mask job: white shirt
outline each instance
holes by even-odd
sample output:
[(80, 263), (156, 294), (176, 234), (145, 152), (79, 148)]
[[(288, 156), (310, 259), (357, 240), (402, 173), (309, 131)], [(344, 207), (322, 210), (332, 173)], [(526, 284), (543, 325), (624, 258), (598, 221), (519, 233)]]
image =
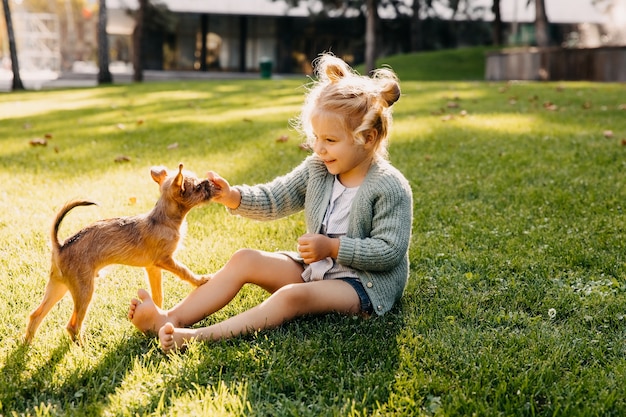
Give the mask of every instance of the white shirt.
[[(337, 176), (335, 176), (331, 198), (322, 223), (322, 233), (330, 237), (336, 238), (345, 235), (347, 231), (352, 203), (358, 191), (359, 187), (346, 187), (339, 181)], [(354, 277), (355, 278), (359, 277), (353, 269), (336, 263), (334, 259), (329, 257), (313, 263), (303, 271), (302, 278), (306, 281), (312, 281), (326, 279)]]

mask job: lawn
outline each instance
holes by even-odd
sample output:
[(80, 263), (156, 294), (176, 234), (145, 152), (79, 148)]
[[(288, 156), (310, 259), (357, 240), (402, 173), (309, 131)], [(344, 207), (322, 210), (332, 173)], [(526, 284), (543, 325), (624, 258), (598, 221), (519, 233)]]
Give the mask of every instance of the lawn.
[[(587, 83), (513, 83), (406, 81), (396, 107), (390, 159), (410, 180), (415, 197), (410, 282), (402, 301), (387, 315), (367, 321), (335, 315), (303, 318), (276, 329), (221, 343), (191, 345), (185, 354), (163, 355), (155, 341), (138, 333), (126, 318), (128, 302), (145, 283), (143, 270), (118, 266), (100, 278), (84, 327), (84, 346), (70, 344), (64, 328), (73, 307), (69, 295), (46, 317), (30, 348), (19, 343), (29, 313), (41, 301), (49, 267), (49, 230), (56, 211), (69, 198), (88, 198), (100, 205), (74, 209), (62, 224), (61, 239), (96, 219), (146, 212), (158, 198), (158, 189), (148, 173), (153, 164), (174, 168), (180, 162), (200, 175), (214, 169), (234, 184), (263, 182), (287, 172), (307, 155), (288, 121), (300, 111), (304, 80), (229, 81), (152, 83), (0, 95), (0, 269), (0, 416), (250, 415), (254, 416), (485, 415), (624, 415), (626, 411), (626, 179), (626, 85)], [(230, 216), (218, 204), (195, 209), (188, 216), (187, 238), (177, 257), (199, 274), (217, 270), (240, 247), (270, 250), (292, 249), (305, 226), (301, 215), (266, 224)], [(202, 323), (213, 323), (256, 304), (267, 295), (250, 286), (229, 306)], [(165, 273), (165, 306), (172, 306), (190, 291), (189, 285)]]

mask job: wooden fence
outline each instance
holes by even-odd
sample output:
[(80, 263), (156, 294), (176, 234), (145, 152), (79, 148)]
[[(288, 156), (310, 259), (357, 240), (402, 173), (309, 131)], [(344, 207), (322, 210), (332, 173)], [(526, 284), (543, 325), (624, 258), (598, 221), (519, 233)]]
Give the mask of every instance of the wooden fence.
[(513, 49), (487, 53), (485, 79), (497, 81), (504, 80), (582, 80), (616, 82), (626, 82), (626, 46), (622, 47), (608, 47), (581, 49), (551, 48), (533, 48)]

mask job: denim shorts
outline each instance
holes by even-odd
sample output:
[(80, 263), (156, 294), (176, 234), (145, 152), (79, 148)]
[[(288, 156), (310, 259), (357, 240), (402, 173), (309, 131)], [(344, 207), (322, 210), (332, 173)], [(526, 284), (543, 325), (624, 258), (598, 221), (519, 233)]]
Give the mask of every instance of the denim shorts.
[(360, 301), (361, 309), (361, 313), (368, 315), (371, 315), (373, 312), (373, 307), (372, 303), (361, 282), (358, 278), (335, 278), (338, 280), (344, 281), (353, 287), (359, 297)]

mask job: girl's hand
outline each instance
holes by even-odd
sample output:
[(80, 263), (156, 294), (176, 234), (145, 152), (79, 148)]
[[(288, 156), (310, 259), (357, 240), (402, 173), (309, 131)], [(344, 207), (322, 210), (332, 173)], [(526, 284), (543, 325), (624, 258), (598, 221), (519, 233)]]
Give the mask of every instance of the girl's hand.
[(301, 236), (298, 240), (298, 246), (297, 248), (305, 263), (310, 264), (328, 257), (335, 258), (337, 257), (339, 248), (339, 239), (335, 238), (331, 238), (321, 234), (316, 234), (308, 233)]
[(238, 190), (231, 188), (227, 180), (226, 180), (213, 171), (209, 171), (207, 174), (207, 178), (214, 184), (215, 192), (212, 197), (212, 201), (222, 204), (232, 209), (236, 209), (239, 205), (241, 201), (241, 196)]

